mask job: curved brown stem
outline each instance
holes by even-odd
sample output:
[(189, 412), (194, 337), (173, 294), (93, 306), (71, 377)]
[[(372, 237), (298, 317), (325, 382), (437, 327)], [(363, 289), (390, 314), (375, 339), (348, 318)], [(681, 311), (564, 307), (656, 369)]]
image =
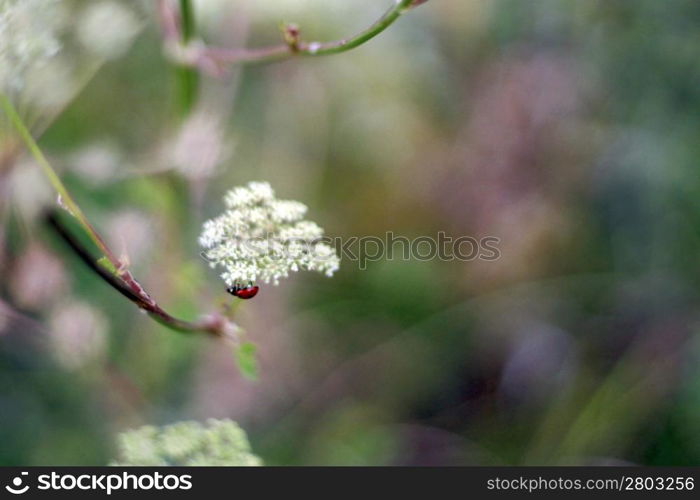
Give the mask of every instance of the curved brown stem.
[(230, 324), (224, 316), (218, 315), (207, 316), (195, 322), (191, 322), (179, 319), (169, 314), (162, 308), (146, 293), (141, 285), (128, 273), (130, 283), (124, 279), (125, 274), (118, 275), (105, 268), (68, 229), (62, 222), (56, 210), (50, 210), (46, 216), (46, 222), (87, 266), (113, 288), (141, 309), (147, 312), (152, 318), (168, 328), (182, 332), (200, 332), (212, 334), (219, 337), (228, 336)]
[[(298, 56), (320, 56), (336, 54), (351, 50), (367, 42), (377, 36), (391, 25), (406, 11), (428, 0), (394, 0), (394, 5), (387, 10), (385, 14), (368, 28), (352, 37), (329, 42), (310, 42), (302, 41), (298, 29), (295, 25), (289, 25), (284, 28), (284, 43), (266, 47), (250, 49), (235, 49), (192, 45), (178, 48), (174, 47), (172, 42), (178, 38), (173, 36), (173, 15), (162, 4), (160, 9), (161, 23), (164, 28), (164, 39), (170, 44), (171, 52), (180, 64), (186, 64), (216, 75), (221, 73), (221, 66), (227, 64), (254, 63), (262, 63), (278, 61)], [(183, 26), (178, 26), (177, 30), (182, 30)]]

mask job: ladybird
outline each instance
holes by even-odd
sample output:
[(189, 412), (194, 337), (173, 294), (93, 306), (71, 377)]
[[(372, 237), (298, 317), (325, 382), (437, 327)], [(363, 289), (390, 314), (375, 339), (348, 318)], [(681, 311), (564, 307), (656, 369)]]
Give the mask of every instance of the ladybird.
[(241, 299), (250, 299), (257, 295), (259, 288), (258, 286), (254, 286), (250, 283), (245, 287), (236, 284), (228, 288), (227, 287), (227, 292)]

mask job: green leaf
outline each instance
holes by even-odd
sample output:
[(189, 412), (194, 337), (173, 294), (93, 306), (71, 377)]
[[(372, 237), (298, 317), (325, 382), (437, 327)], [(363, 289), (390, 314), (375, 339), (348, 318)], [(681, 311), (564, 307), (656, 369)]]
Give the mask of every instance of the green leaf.
[(236, 349), (236, 361), (241, 374), (246, 378), (254, 381), (258, 379), (258, 364), (256, 355), (257, 349), (256, 345), (249, 342), (244, 342)]

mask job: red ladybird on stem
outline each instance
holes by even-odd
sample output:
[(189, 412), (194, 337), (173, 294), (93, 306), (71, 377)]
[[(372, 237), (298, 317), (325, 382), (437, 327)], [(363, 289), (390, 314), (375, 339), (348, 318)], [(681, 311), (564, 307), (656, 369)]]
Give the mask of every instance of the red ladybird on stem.
[(253, 284), (249, 282), (248, 286), (242, 286), (235, 284), (227, 289), (227, 292), (241, 299), (247, 300), (252, 298), (256, 296), (259, 290), (259, 286), (253, 286)]

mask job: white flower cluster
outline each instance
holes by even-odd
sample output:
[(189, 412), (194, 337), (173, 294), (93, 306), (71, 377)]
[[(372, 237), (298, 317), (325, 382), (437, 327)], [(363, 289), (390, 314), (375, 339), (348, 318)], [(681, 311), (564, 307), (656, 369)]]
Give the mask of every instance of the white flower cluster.
[(264, 182), (251, 182), (247, 186), (234, 188), (227, 193), (224, 199), (227, 211), (215, 218), (205, 222), (198, 242), (205, 249), (202, 254), (213, 267), (222, 266), (225, 270), (222, 277), (229, 286), (237, 284), (243, 285), (260, 280), (277, 284), (280, 278), (287, 277), (290, 271), (306, 270), (319, 271), (330, 277), (339, 267), (339, 260), (334, 249), (326, 243), (319, 241), (323, 235), (323, 229), (314, 223), (303, 219), (307, 209), (305, 205), (296, 201), (278, 200), (269, 184)]
[(26, 74), (33, 68), (49, 60), (59, 52), (61, 45), (58, 32), (61, 28), (63, 20), (62, 9), (58, 0), (0, 0), (0, 90), (9, 94), (15, 93), (21, 90), (25, 83)]
[(192, 421), (181, 422), (162, 427), (146, 426), (120, 434), (118, 441), (118, 459), (111, 465), (126, 466), (257, 466), (262, 464), (260, 458), (251, 453), (249, 441), (244, 431), (234, 421), (209, 419), (205, 425)]

